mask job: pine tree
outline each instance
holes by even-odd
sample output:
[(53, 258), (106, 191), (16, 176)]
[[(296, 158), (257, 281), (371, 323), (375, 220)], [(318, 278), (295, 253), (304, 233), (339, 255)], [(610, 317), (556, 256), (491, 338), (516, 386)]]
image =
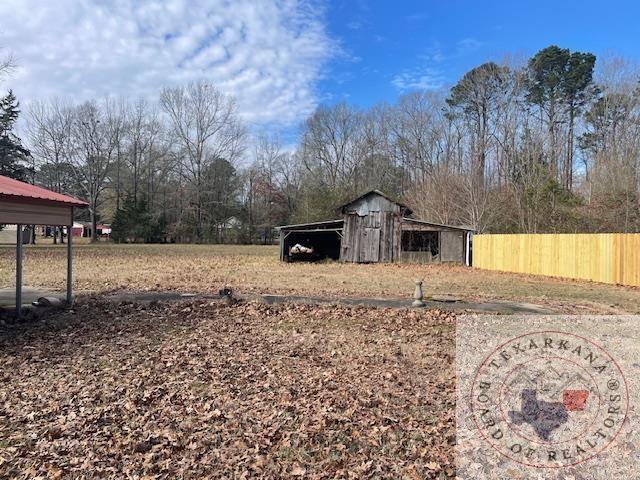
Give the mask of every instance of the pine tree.
[[(596, 58), (592, 53), (575, 52), (552, 45), (541, 50), (529, 60), (527, 70), (527, 100), (530, 104), (539, 106), (544, 113), (549, 127), (551, 164), (557, 171), (564, 187), (570, 189), (573, 185), (573, 172), (575, 121), (585, 105), (598, 96), (599, 91), (593, 84), (593, 74)], [(568, 125), (566, 150), (564, 158), (560, 158), (558, 125), (564, 122)]]
[(159, 220), (154, 219), (149, 210), (147, 202), (143, 199), (134, 202), (133, 196), (129, 195), (125, 199), (121, 208), (116, 211), (111, 226), (112, 230), (111, 237), (116, 243), (137, 242), (151, 243), (159, 241), (166, 225), (166, 221), (162, 216)]
[(14, 127), (20, 113), (19, 104), (11, 89), (5, 97), (0, 98), (0, 174), (23, 181), (27, 179), (30, 168), (25, 166), (24, 163), (30, 155), (29, 150), (24, 147), (20, 138), (16, 136), (13, 132)]

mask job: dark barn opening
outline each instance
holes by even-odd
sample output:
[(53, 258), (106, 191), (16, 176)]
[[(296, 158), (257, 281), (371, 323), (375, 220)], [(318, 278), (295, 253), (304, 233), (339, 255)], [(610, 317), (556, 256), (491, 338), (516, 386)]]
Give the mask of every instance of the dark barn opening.
[(403, 230), (401, 237), (401, 257), (403, 261), (413, 263), (432, 263), (441, 261), (441, 232), (430, 230), (419, 230)]
[[(298, 232), (294, 231), (287, 235), (285, 242), (285, 252), (287, 255), (286, 261), (315, 261), (327, 259), (335, 260), (339, 260), (340, 252), (341, 239), (337, 231), (313, 231), (315, 232), (302, 231)], [(303, 247), (312, 249), (313, 253), (295, 252), (290, 251), (295, 245), (300, 245)]]
[(340, 219), (336, 221), (318, 222), (307, 224), (293, 225), (281, 227), (280, 244), (280, 256), (281, 260), (290, 262), (295, 261), (318, 261), (327, 259), (334, 260), (339, 260), (341, 250), (343, 223)]
[(409, 252), (430, 252), (433, 258), (439, 255), (439, 232), (431, 231), (402, 231), (402, 250)]

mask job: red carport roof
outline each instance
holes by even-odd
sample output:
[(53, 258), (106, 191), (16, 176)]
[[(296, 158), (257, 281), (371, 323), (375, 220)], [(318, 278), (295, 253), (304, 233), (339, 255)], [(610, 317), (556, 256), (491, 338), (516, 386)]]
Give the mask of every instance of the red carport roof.
[(0, 176), (0, 197), (10, 198), (14, 200), (24, 199), (40, 201), (70, 206), (84, 206), (89, 205), (85, 202), (69, 196), (54, 192), (44, 188), (22, 182), (5, 176)]

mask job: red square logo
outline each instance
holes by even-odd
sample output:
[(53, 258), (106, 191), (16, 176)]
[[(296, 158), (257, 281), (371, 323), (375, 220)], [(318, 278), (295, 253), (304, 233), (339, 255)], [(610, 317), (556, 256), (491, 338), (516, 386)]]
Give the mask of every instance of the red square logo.
[(567, 411), (583, 411), (590, 391), (584, 390), (565, 390), (563, 393), (563, 403)]

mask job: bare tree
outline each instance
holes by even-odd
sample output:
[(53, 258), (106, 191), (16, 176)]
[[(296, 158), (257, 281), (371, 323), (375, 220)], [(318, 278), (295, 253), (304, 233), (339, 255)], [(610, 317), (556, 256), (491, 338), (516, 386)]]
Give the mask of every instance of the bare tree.
[(208, 166), (215, 159), (225, 159), (230, 162), (235, 161), (243, 151), (245, 131), (238, 117), (235, 101), (206, 82), (200, 81), (187, 86), (163, 89), (161, 96), (161, 105), (169, 120), (172, 137), (179, 148), (179, 155), (182, 160), (182, 173), (193, 189), (194, 197), (193, 204), (195, 208), (195, 231), (198, 242), (203, 240), (205, 173)]
[(156, 109), (145, 98), (139, 98), (132, 107), (128, 108), (126, 115), (125, 132), (128, 143), (129, 152), (127, 156), (132, 176), (132, 195), (134, 203), (138, 201), (140, 181), (143, 170), (147, 170), (147, 175), (151, 174), (148, 164), (152, 155), (152, 148), (160, 132), (160, 126)]
[(9, 53), (1, 58), (0, 59), (0, 79), (4, 78), (12, 73), (16, 67), (16, 63), (15, 58), (12, 53)]
[(274, 135), (260, 134), (256, 141), (254, 161), (248, 172), (247, 205), (249, 225), (249, 242), (252, 243), (254, 231), (258, 231), (261, 243), (271, 243), (273, 236), (273, 228), (286, 220), (290, 213), (285, 192), (281, 186), (279, 172), (288, 172), (287, 164), (290, 160), (289, 156), (283, 151), (280, 139)]
[(330, 189), (335, 189), (349, 184), (353, 179), (361, 160), (359, 148), (361, 122), (359, 112), (343, 103), (330, 107), (321, 107), (306, 121), (300, 145), (304, 165), (308, 171), (316, 175)]
[(47, 102), (34, 102), (29, 109), (29, 117), (27, 127), (33, 152), (40, 163), (48, 165), (53, 174), (49, 181), (48, 187), (58, 192), (62, 192), (63, 182), (63, 169), (68, 163), (68, 159), (71, 149), (71, 139), (73, 119), (72, 109), (58, 98)]
[(122, 120), (116, 107), (112, 101), (107, 100), (100, 104), (93, 102), (88, 102), (75, 108), (72, 126), (72, 135), (73, 143), (70, 157), (81, 188), (88, 203), (92, 226), (91, 233), (91, 242), (98, 241), (97, 230), (97, 222), (104, 191), (109, 187), (109, 175), (118, 145), (116, 141), (118, 128)]
[(408, 182), (425, 181), (433, 172), (440, 162), (447, 160), (444, 156), (443, 137), (442, 97), (428, 92), (414, 92), (403, 96), (399, 100), (393, 111), (393, 116), (390, 122), (392, 134), (393, 155), (407, 176)]
[[(72, 149), (72, 135), (73, 115), (71, 107), (57, 98), (47, 102), (35, 102), (30, 106), (27, 127), (31, 145), (32, 157), (38, 162), (41, 180), (45, 182), (47, 187), (57, 192), (61, 192), (71, 190), (73, 181), (71, 177), (72, 171), (69, 160)], [(57, 243), (57, 228), (54, 232), (54, 243)], [(62, 232), (60, 229), (60, 237), (63, 242)]]

